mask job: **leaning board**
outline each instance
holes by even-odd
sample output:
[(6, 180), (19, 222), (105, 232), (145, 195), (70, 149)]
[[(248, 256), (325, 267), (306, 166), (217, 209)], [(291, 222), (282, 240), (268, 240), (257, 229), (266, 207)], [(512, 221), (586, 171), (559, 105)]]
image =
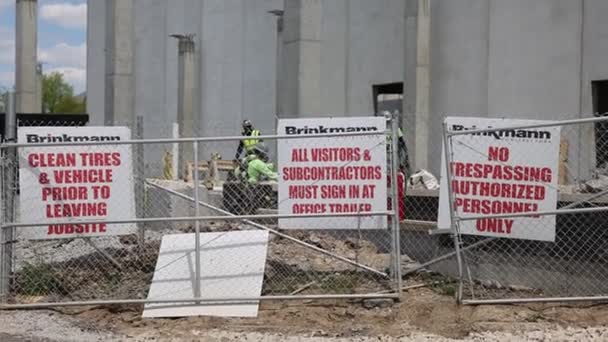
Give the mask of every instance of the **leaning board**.
[[(201, 298), (206, 299), (248, 298), (261, 296), (268, 241), (268, 231), (234, 231), (232, 232), (200, 233), (201, 256)], [(194, 298), (195, 262), (195, 234), (176, 234), (163, 236), (153, 278), (148, 295), (148, 299), (183, 299)], [(197, 305), (193, 302), (189, 303), (162, 303), (146, 304), (142, 316), (151, 317), (215, 316), (230, 317), (257, 317), (259, 301), (253, 301), (244, 304), (210, 305)]]

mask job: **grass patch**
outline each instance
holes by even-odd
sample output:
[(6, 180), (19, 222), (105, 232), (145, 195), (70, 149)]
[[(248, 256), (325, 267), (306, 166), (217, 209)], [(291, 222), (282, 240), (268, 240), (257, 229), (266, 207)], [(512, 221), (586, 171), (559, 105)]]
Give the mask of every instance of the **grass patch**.
[(325, 292), (329, 293), (344, 294), (353, 293), (358, 283), (359, 279), (356, 274), (342, 273), (338, 274), (334, 274), (326, 276), (321, 282), (320, 287)]
[(58, 278), (56, 272), (52, 269), (50, 265), (42, 263), (26, 263), (22, 269), (18, 272), (16, 279), (17, 293), (24, 295), (34, 296), (47, 295), (51, 293), (63, 293), (61, 283)]

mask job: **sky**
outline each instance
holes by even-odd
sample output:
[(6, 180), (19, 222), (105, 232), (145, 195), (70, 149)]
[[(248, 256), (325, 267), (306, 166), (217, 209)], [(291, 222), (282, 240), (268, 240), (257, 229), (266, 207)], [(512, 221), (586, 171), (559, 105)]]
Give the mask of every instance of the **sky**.
[[(43, 63), (44, 73), (58, 71), (64, 73), (64, 79), (74, 87), (75, 95), (85, 91), (86, 87), (86, 0), (38, 0), (38, 60)], [(11, 87), (14, 83), (15, 36), (14, 32), (15, 16), (15, 0), (0, 0), (0, 89)]]

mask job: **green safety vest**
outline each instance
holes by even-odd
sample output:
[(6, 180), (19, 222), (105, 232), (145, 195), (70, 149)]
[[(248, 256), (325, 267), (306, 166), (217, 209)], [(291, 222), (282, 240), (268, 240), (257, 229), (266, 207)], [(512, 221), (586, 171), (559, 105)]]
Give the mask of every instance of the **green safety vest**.
[[(259, 143), (259, 139), (253, 138), (249, 138), (251, 139), (243, 139), (243, 146), (245, 147), (246, 151), (250, 151)], [(250, 137), (257, 137), (260, 135), (260, 131), (258, 130), (253, 130), (249, 136)]]
[(248, 162), (248, 171), (247, 169), (248, 176), (248, 180), (250, 184), (254, 184), (258, 182), (261, 176), (266, 176), (270, 180), (274, 180), (274, 181), (278, 180), (278, 176), (276, 172), (273, 171), (273, 164), (269, 163), (266, 163), (259, 159), (256, 158)]

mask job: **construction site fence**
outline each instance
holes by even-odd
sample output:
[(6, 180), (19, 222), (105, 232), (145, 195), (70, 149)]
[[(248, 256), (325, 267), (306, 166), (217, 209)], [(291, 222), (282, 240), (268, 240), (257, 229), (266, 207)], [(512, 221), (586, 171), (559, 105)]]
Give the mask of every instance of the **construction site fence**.
[[(12, 139), (1, 145), (1, 201), (0, 306), (4, 308), (123, 303), (189, 303), (212, 304), (263, 300), (373, 298), (399, 298), (402, 285), (399, 225), (397, 191), (398, 184), (387, 180), (399, 178), (395, 158), (397, 138), (387, 145), (386, 135), (397, 137), (398, 125), (392, 124), (384, 131), (320, 134), (304, 136), (264, 135), (257, 139), (286, 146), (296, 139), (303, 149), (309, 149), (298, 157), (303, 165), (311, 165), (310, 148), (357, 145), (357, 158), (327, 157), (328, 165), (357, 168), (363, 184), (369, 183), (383, 193), (374, 195), (372, 186), (367, 189), (370, 200), (340, 202), (348, 190), (340, 186), (349, 182), (301, 179), (297, 183), (302, 189), (293, 193), (302, 210), (286, 213), (278, 211), (286, 197), (280, 197), (277, 182), (260, 180), (254, 185), (234, 168), (243, 167), (241, 159), (223, 158), (216, 151), (236, 151), (242, 136), (145, 139), (140, 126), (129, 129), (132, 138), (112, 141), (34, 141), (26, 143)], [(97, 170), (92, 181), (115, 182), (111, 186), (92, 189), (84, 178), (70, 179), (70, 170)], [(180, 270), (191, 270), (193, 282), (183, 279), (168, 284), (165, 278)], [(336, 205), (316, 211), (305, 202), (323, 198)], [(278, 165), (277, 155), (270, 151), (269, 162)], [(249, 262), (259, 264), (255, 270), (246, 267)], [(68, 183), (77, 183), (73, 190), (66, 190)], [(153, 294), (151, 284), (161, 284)], [(169, 252), (159, 253), (161, 243)], [(370, 155), (372, 159), (358, 159), (360, 155)], [(284, 221), (290, 225), (286, 229), (279, 223)], [(322, 196), (309, 191), (323, 191)], [(230, 258), (221, 252), (230, 251)]]
[[(445, 167), (444, 172), (449, 175), (446, 183), (449, 200), (446, 215), (451, 216), (440, 235), (453, 238), (454, 257), (432, 267), (437, 271), (458, 278), (457, 300), (465, 304), (490, 304), (534, 302), (607, 300), (608, 289), (608, 166), (606, 158), (608, 147), (606, 137), (608, 125), (608, 117), (592, 117), (583, 119), (499, 125), (487, 129), (482, 123), (472, 130), (456, 130), (446, 121), (443, 132)], [(523, 177), (519, 183), (508, 176), (492, 172), (517, 169), (530, 168), (529, 177)], [(484, 191), (479, 184), (485, 182), (497, 182), (496, 189), (504, 187), (502, 192)], [(497, 146), (512, 146), (511, 151), (488, 147), (488, 137), (495, 141)], [(519, 195), (512, 192), (514, 183), (524, 184)], [(533, 175), (534, 169), (541, 170), (541, 174)], [(516, 145), (525, 143), (525, 151)], [(486, 165), (491, 175), (484, 173)], [(481, 165), (476, 172), (475, 165)]]

